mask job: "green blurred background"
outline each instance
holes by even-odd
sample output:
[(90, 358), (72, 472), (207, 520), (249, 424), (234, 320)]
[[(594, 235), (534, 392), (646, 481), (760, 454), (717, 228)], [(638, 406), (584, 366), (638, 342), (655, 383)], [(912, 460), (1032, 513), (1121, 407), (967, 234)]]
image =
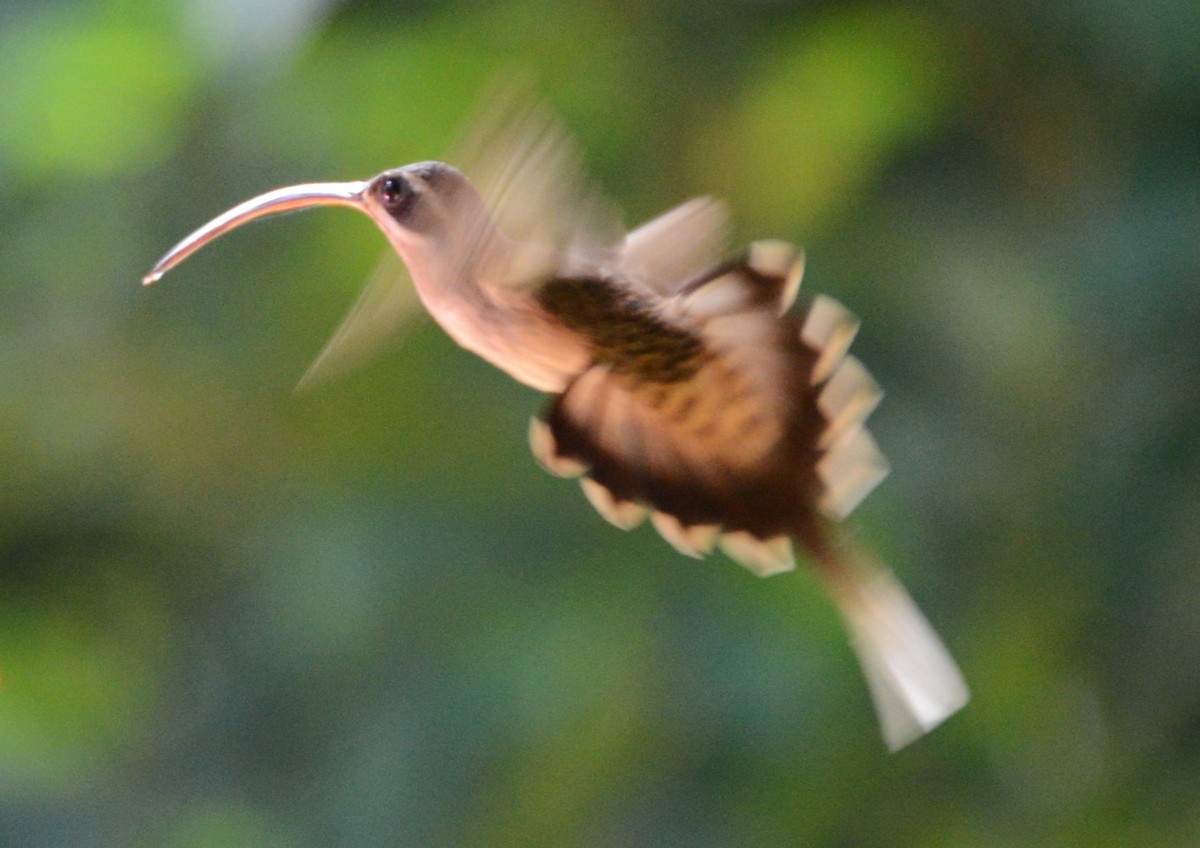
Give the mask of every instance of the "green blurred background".
[[(1200, 5), (1193, 0), (850, 3), (500, 0), (484, 3), (299, 0), (4, 0), (0, 31), (0, 844), (16, 846), (981, 846), (1194, 846), (1200, 829), (1200, 70)], [(546, 476), (528, 456), (524, 430), (540, 398), (452, 345), (431, 322), (354, 376), (299, 395), (291, 390), (374, 266), (384, 242), (363, 217), (327, 210), (253, 226), (205, 251), (151, 290), (137, 282), (168, 245), (247, 196), (296, 181), (360, 179), (401, 163), (440, 156), (488, 83), (503, 69), (528, 69), (577, 134), (594, 171), (634, 224), (693, 194), (715, 192), (733, 201), (740, 240), (781, 236), (808, 247), (807, 289), (836, 295), (865, 319), (856, 349), (889, 392), (873, 427), (895, 470), (857, 514), (859, 533), (894, 565), (960, 660), (975, 691), (968, 709), (900, 755), (885, 755), (863, 683), (833, 610), (804, 572), (761, 581), (720, 557), (699, 564), (678, 556), (646, 529), (624, 535), (603, 524), (571, 484)]]

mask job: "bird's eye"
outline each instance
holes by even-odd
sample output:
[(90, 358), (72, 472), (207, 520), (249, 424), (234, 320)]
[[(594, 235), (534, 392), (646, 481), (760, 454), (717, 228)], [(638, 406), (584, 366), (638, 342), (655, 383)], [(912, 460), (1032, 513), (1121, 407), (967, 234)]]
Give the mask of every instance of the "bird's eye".
[(401, 211), (410, 203), (416, 192), (408, 180), (400, 176), (391, 176), (384, 180), (380, 188), (380, 196), (386, 208), (393, 213)]

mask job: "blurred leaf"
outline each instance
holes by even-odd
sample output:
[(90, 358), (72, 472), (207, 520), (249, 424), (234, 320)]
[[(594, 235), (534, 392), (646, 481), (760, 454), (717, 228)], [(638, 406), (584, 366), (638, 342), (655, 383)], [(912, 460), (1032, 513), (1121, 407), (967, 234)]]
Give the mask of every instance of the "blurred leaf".
[(935, 22), (910, 10), (880, 5), (829, 9), (815, 24), (793, 30), (759, 67), (732, 102), (717, 110), (706, 131), (698, 135), (690, 164), (698, 185), (733, 198), (739, 214), (754, 225), (790, 232), (810, 230), (819, 219), (843, 210), (896, 150), (938, 130), (939, 121), (960, 82), (943, 32)]
[(52, 563), (40, 559), (39, 566), (61, 577), (54, 589), (35, 602), (33, 593), (10, 594), (0, 609), (0, 675), (0, 790), (23, 794), (45, 786), (64, 791), (92, 780), (150, 713), (163, 658), (164, 625), (162, 612), (138, 585), (114, 571), (118, 564), (107, 562), (110, 572), (92, 579), (75, 569), (51, 568)]
[(183, 815), (166, 827), (156, 827), (154, 837), (139, 841), (148, 848), (269, 848), (294, 844), (273, 827), (265, 815), (247, 805), (232, 802), (224, 803), (198, 803), (185, 809)]
[(44, 13), (27, 18), (0, 32), (0, 128), (0, 166), (7, 162), (23, 179), (34, 180), (56, 176), (98, 176), (150, 167), (167, 156), (180, 129), (179, 116), (196, 73), (187, 56), (172, 45), (164, 32), (132, 20), (89, 20)]

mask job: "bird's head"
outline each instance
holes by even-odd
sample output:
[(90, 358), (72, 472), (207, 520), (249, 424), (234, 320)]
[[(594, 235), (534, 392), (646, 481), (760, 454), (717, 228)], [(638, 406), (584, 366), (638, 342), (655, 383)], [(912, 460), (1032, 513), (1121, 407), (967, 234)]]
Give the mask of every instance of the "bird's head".
[(457, 169), (444, 163), (428, 161), (389, 170), (367, 181), (332, 183), (309, 183), (273, 190), (241, 203), (196, 230), (169, 250), (142, 281), (149, 285), (208, 243), (247, 222), (280, 213), (321, 206), (346, 206), (361, 212), (376, 222), (415, 277), (448, 273), (448, 264), (478, 254), (489, 237), (489, 220), (481, 199), (468, 179)]

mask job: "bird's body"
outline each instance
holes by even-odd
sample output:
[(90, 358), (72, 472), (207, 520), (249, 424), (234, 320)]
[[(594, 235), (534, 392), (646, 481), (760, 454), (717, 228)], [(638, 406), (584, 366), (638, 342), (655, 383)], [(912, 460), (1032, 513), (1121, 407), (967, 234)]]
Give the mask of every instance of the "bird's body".
[[(629, 530), (647, 517), (672, 547), (701, 558), (717, 546), (760, 576), (792, 569), (796, 544), (809, 555), (848, 624), (890, 747), (901, 747), (965, 704), (967, 691), (953, 660), (891, 573), (855, 552), (835, 527), (886, 474), (888, 466), (863, 424), (882, 394), (864, 367), (847, 352), (859, 323), (845, 308), (823, 295), (793, 309), (803, 269), (803, 254), (781, 241), (755, 242), (734, 259), (725, 259), (727, 216), (723, 205), (706, 197), (688, 201), (626, 235), (582, 177), (573, 149), (555, 121), (535, 106), (501, 109), (467, 158), (471, 177), (443, 162), (423, 162), (390, 171), (364, 183), (311, 184), (269, 193), (237, 207), (179, 243), (145, 280), (149, 283), (211, 239), (251, 218), (312, 204), (347, 205), (366, 213), (379, 225), (406, 266), (423, 306), (454, 340), (519, 381), (552, 396), (544, 415), (531, 421), (530, 445), (541, 464), (559, 476), (580, 478), (586, 498), (614, 525)], [(355, 334), (338, 332), (336, 345)]]

